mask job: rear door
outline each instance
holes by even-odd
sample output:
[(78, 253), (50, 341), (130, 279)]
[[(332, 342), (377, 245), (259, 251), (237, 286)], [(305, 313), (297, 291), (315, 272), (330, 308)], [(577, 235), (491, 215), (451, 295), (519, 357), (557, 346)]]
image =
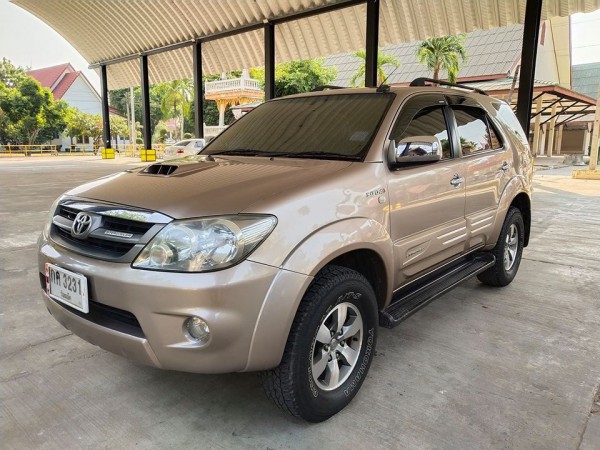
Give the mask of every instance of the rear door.
[(396, 170), (390, 170), (388, 183), (390, 202), (390, 232), (394, 245), (394, 256), (396, 269), (395, 288), (455, 257), (464, 251), (466, 235), (464, 208), (465, 204), (465, 163), (456, 150), (454, 131), (449, 126), (450, 121), (444, 97), (437, 94), (420, 94), (409, 99), (403, 106), (390, 134), (390, 139), (397, 141), (413, 136), (437, 136), (441, 141), (443, 152), (443, 159), (437, 162), (408, 165)]
[(457, 96), (449, 96), (448, 100), (451, 106), (452, 114), (456, 122), (460, 144), (460, 153), (465, 165), (465, 180), (466, 190), (465, 215), (468, 234), (467, 250), (476, 247), (487, 244), (489, 241), (501, 196), (514, 171), (512, 164), (512, 155), (507, 144), (506, 147), (493, 122), (482, 107), (477, 104), (473, 99)]

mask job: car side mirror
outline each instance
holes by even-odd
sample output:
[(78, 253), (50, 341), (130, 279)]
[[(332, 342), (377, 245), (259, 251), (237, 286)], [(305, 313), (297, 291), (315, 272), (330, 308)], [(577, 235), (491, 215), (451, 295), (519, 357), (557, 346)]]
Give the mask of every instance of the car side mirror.
[(403, 139), (398, 143), (394, 140), (390, 141), (388, 153), (388, 160), (391, 166), (401, 165), (406, 163), (415, 164), (433, 162), (441, 160), (442, 154), (442, 148), (440, 140), (435, 136), (415, 136)]

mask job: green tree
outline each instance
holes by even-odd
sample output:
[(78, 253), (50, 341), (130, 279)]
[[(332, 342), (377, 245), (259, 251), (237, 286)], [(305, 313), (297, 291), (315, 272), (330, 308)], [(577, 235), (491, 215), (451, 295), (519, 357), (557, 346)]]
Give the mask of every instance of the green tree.
[(460, 66), (460, 63), (466, 61), (466, 49), (464, 45), (465, 35), (450, 35), (452, 36), (431, 37), (421, 42), (417, 49), (417, 59), (430, 70), (433, 70), (433, 78), (438, 81), (440, 70), (445, 70), (448, 74), (448, 80), (455, 83)]
[[(400, 66), (400, 61), (394, 56), (378, 51), (377, 62), (377, 85), (381, 85), (387, 77), (384, 66), (388, 65), (393, 67), (392, 71), (396, 69)], [(366, 61), (366, 52), (363, 50), (358, 50), (353, 55), (362, 60), (361, 65), (350, 79), (350, 84), (355, 87), (365, 85)]]
[(4, 56), (0, 62), (0, 84), (4, 84), (6, 87), (10, 88), (15, 87), (19, 85), (21, 81), (27, 77), (25, 68), (19, 66), (15, 66), (6, 58)]
[(186, 115), (189, 115), (190, 109), (190, 101), (192, 96), (193, 84), (192, 80), (188, 79), (184, 79), (180, 80), (176, 80), (166, 83), (161, 102), (161, 110), (163, 114), (163, 119), (174, 118), (179, 118), (180, 122), (180, 136), (183, 136), (184, 132), (184, 124)]
[(118, 136), (128, 136), (129, 134), (128, 124), (126, 118), (118, 115), (110, 115), (109, 119), (110, 123), (110, 128), (111, 136), (114, 140)]
[[(324, 67), (324, 59), (312, 59), (308, 60), (298, 60), (277, 64), (275, 70), (275, 94), (277, 97), (312, 91), (317, 87), (330, 84), (337, 76), (337, 69), (334, 67)], [(264, 68), (256, 68), (250, 70), (250, 76), (261, 81), (261, 86), (264, 87)]]
[[(149, 91), (150, 103), (150, 125), (152, 133), (156, 126), (163, 116), (163, 113), (161, 109), (162, 99), (167, 88), (167, 83), (158, 83), (151, 86)], [(129, 106), (129, 88), (113, 90), (109, 92), (110, 105), (118, 110), (123, 116), (128, 116)], [(135, 122), (142, 123), (142, 113), (141, 90), (138, 86), (134, 90), (134, 106)]]
[(64, 101), (55, 101), (49, 89), (43, 87), (33, 78), (26, 76), (13, 87), (7, 87), (4, 83), (0, 84), (0, 110), (2, 110), (2, 137), (5, 142), (33, 144), (41, 144), (57, 137), (65, 130), (68, 107)]

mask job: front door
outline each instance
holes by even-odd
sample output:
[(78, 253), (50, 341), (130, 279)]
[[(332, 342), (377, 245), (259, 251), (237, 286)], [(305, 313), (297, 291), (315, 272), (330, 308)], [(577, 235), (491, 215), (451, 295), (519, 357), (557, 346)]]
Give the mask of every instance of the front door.
[(397, 142), (412, 136), (437, 136), (442, 145), (443, 156), (441, 161), (416, 165), (407, 165), (397, 170), (390, 171), (389, 178), (390, 216), (391, 235), (394, 245), (394, 254), (397, 270), (395, 278), (395, 288), (427, 272), (462, 253), (465, 247), (466, 231), (464, 210), (465, 202), (465, 163), (455, 149), (455, 138), (448, 126), (448, 115), (443, 97), (435, 94), (422, 94), (409, 99), (403, 107), (389, 137)]

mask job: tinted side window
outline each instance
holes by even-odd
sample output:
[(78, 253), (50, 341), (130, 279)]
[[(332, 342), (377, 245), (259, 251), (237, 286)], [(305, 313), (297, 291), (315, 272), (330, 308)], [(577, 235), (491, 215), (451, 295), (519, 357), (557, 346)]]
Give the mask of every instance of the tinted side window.
[(496, 130), (495, 127), (489, 117), (490, 116), (486, 116), (488, 125), (491, 144), (492, 149), (498, 149), (503, 147), (503, 144), (499, 134)]
[[(458, 133), (461, 145), (463, 155), (467, 156), (480, 151), (488, 150), (494, 148), (492, 142), (486, 116), (484, 112), (476, 108), (467, 108), (453, 107), (458, 129)], [(497, 136), (494, 137), (497, 144), (499, 142)]]
[(447, 127), (442, 107), (432, 107), (430, 108), (425, 108), (419, 111), (406, 126), (402, 126), (397, 123), (390, 137), (391, 139), (395, 140), (397, 144), (403, 139), (418, 136), (435, 136), (439, 139), (442, 146), (443, 159), (450, 158), (451, 154), (449, 144)]
[(518, 120), (514, 114), (511, 108), (506, 103), (502, 103), (498, 102), (493, 104), (494, 108), (497, 110), (497, 114), (496, 118), (504, 125), (504, 128), (508, 130), (514, 134), (524, 145), (529, 145), (528, 140)]

